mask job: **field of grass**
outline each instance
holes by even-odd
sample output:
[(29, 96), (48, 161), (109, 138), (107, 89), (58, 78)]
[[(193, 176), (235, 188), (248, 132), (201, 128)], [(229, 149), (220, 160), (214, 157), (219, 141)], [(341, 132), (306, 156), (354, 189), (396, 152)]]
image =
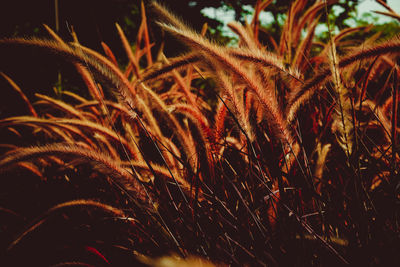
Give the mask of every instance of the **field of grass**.
[[(54, 62), (66, 62), (76, 69), (84, 88), (57, 87), (52, 95), (37, 92), (29, 98), (6, 68), (1, 70), (1, 78), (9, 83), (1, 92), (13, 91), (18, 97), (18, 115), (8, 114), (0, 118), (0, 262), (8, 266), (286, 266), (395, 266), (400, 264), (400, 250), (399, 109), (398, 104), (400, 39), (396, 36), (381, 38), (380, 33), (368, 34), (374, 26), (343, 29), (323, 43), (314, 34), (321, 15), (328, 13), (328, 6), (322, 0), (305, 9), (307, 1), (297, 0), (291, 5), (279, 40), (274, 39), (259, 23), (259, 15), (272, 1), (257, 1), (253, 18), (246, 26), (234, 21), (228, 26), (240, 38), (236, 46), (225, 46), (208, 39), (207, 26), (194, 30), (163, 6), (156, 3), (141, 9), (142, 20), (136, 40), (128, 40), (118, 23), (115, 27), (129, 63), (124, 65), (104, 42), (102, 53), (85, 47), (72, 30), (73, 42), (66, 42), (47, 26), (48, 39), (28, 38), (0, 39), (1, 53), (16, 53), (14, 60), (24, 65), (24, 60), (16, 54), (27, 50), (50, 56)], [(162, 51), (165, 44), (156, 46), (149, 33), (150, 17), (158, 23), (157, 27), (181, 41), (187, 48), (180, 56), (167, 58)], [(387, 16), (400, 20), (400, 16), (387, 6)]]

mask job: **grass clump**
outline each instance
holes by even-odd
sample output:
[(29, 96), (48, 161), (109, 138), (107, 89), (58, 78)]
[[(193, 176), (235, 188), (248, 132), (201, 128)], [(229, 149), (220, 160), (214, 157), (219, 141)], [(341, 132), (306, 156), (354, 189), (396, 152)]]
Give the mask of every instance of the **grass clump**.
[[(152, 10), (160, 15), (158, 26), (179, 39), (189, 48), (186, 53), (174, 58), (167, 58), (160, 49), (156, 54), (149, 32), (146, 10), (142, 5), (142, 21), (133, 50), (120, 26), (115, 26), (130, 63), (121, 67), (110, 48), (103, 42), (104, 55), (83, 46), (76, 37), (72, 43), (66, 43), (48, 27), (50, 40), (13, 38), (0, 40), (1, 50), (32, 48), (49, 53), (72, 64), (82, 78), (88, 92), (86, 98), (64, 88), (59, 99), (36, 93), (37, 102), (32, 104), (9, 74), (1, 74), (19, 94), (30, 115), (5, 117), (0, 119), (0, 131), (6, 136), (1, 147), (0, 170), (2, 178), (1, 214), (4, 218), (1, 248), (5, 262), (16, 265), (25, 262), (19, 255), (27, 254), (32, 260), (48, 265), (140, 264), (144, 265), (177, 264), (214, 264), (276, 266), (287, 265), (333, 266), (349, 264), (382, 265), (398, 260), (399, 235), (398, 220), (399, 203), (398, 108), (398, 59), (400, 44), (398, 37), (378, 42), (375, 35), (361, 43), (348, 37), (366, 28), (346, 29), (323, 44), (315, 42), (315, 30), (320, 14), (325, 13), (326, 4), (318, 2), (305, 11), (306, 0), (292, 3), (279, 41), (275, 39), (273, 49), (267, 49), (259, 39), (258, 13), (269, 5), (258, 3), (252, 23), (245, 25), (234, 22), (229, 27), (240, 37), (237, 47), (223, 47), (206, 38), (207, 26), (198, 34), (159, 3), (153, 3)], [(200, 84), (210, 80), (216, 85), (206, 90)]]

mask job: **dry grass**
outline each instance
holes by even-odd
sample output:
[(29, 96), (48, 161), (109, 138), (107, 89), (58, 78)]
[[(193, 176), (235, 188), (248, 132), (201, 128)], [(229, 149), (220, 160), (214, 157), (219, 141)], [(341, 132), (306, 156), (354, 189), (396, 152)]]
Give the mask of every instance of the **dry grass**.
[[(6, 74), (0, 73), (19, 94), (30, 112), (29, 116), (8, 117), (0, 119), (0, 131), (12, 136), (11, 141), (2, 145), (3, 155), (0, 159), (0, 172), (4, 180), (14, 173), (48, 182), (54, 178), (68, 184), (74, 180), (81, 189), (86, 181), (99, 190), (98, 200), (65, 200), (51, 208), (42, 216), (17, 231), (21, 233), (6, 240), (5, 260), (16, 261), (18, 255), (29, 249), (29, 235), (34, 241), (40, 228), (52, 227), (44, 221), (53, 213), (62, 220), (57, 211), (65, 207), (93, 206), (113, 214), (113, 220), (127, 216), (135, 223), (120, 228), (127, 229), (119, 240), (96, 237), (96, 242), (106, 249), (134, 252), (129, 255), (139, 264), (156, 265), (171, 258), (149, 259), (171, 253), (184, 257), (195, 255), (226, 265), (308, 265), (367, 264), (377, 265), (400, 259), (389, 247), (398, 247), (399, 171), (397, 106), (400, 44), (398, 37), (383, 41), (368, 39), (362, 44), (351, 39), (350, 35), (366, 29), (362, 27), (347, 29), (335, 36), (320, 50), (315, 40), (315, 28), (326, 6), (320, 1), (306, 9), (306, 1), (298, 0), (290, 7), (280, 40), (275, 40), (274, 50), (267, 49), (258, 38), (261, 28), (257, 17), (272, 1), (257, 2), (254, 18), (248, 26), (235, 22), (228, 25), (240, 37), (237, 48), (222, 46), (205, 37), (206, 26), (200, 35), (160, 4), (154, 3), (153, 7), (160, 16), (159, 26), (185, 43), (191, 51), (175, 58), (167, 58), (160, 52), (157, 59), (150, 39), (146, 11), (142, 4), (142, 23), (133, 49), (119, 25), (117, 31), (129, 62), (127, 66), (121, 68), (110, 48), (103, 42), (105, 56), (78, 43), (66, 43), (49, 28), (50, 40), (16, 38), (0, 40), (0, 49), (32, 47), (53, 54), (56, 58), (72, 63), (84, 81), (91, 99), (65, 90), (61, 99), (36, 93), (37, 102), (32, 104), (17, 84)], [(206, 83), (208, 78), (216, 82), (211, 96), (195, 84)], [(84, 258), (75, 259), (61, 258), (55, 264), (85, 262)], [(4, 209), (6, 216), (18, 214), (5, 204)], [(88, 214), (88, 220), (102, 220), (101, 216)], [(24, 139), (33, 140), (29, 146), (20, 146)], [(62, 247), (62, 240), (45, 239)], [(389, 7), (389, 16), (399, 18)], [(204, 261), (190, 258), (184, 263)]]

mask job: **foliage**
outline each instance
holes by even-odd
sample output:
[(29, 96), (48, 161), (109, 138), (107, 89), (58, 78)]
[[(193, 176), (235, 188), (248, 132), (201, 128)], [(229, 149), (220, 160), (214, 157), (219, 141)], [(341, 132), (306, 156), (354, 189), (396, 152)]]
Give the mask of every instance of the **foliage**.
[[(333, 266), (345, 264), (377, 266), (399, 261), (399, 209), (398, 100), (400, 39), (396, 37), (380, 41), (376, 34), (364, 40), (355, 39), (356, 34), (370, 29), (364, 27), (346, 28), (323, 43), (315, 40), (315, 29), (322, 14), (326, 15), (327, 7), (323, 0), (309, 5), (306, 0), (296, 0), (290, 7), (279, 38), (269, 37), (269, 50), (260, 41), (259, 14), (271, 1), (257, 1), (253, 20), (247, 25), (232, 21), (229, 26), (239, 37), (238, 47), (226, 47), (207, 38), (207, 25), (198, 34), (160, 4), (153, 3), (152, 8), (160, 17), (159, 27), (185, 44), (189, 51), (174, 58), (167, 58), (161, 49), (155, 52), (149, 29), (149, 16), (142, 4), (140, 28), (133, 45), (129, 43), (122, 28), (116, 23), (117, 32), (129, 63), (123, 66), (106, 43), (102, 43), (103, 55), (80, 44), (75, 33), (73, 42), (67, 43), (46, 25), (50, 38), (13, 38), (0, 40), (1, 52), (32, 49), (70, 63), (75, 68), (87, 90), (86, 95), (62, 88), (61, 95), (53, 97), (36, 92), (34, 105), (8, 73), (1, 74), (20, 97), (29, 115), (5, 116), (0, 121), (3, 154), (0, 159), (2, 232), (0, 244), (4, 263), (15, 266), (34, 262), (38, 265), (158, 265), (172, 261), (176, 264), (211, 264), (197, 257), (222, 265)], [(389, 9), (391, 17), (399, 16)]]

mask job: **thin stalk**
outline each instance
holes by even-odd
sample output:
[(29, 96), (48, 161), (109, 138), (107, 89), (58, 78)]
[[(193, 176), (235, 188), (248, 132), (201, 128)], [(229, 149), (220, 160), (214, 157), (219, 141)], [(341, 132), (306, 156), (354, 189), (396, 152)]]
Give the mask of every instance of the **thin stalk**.
[(392, 181), (395, 181), (396, 165), (396, 160), (397, 140), (397, 120), (398, 100), (398, 80), (397, 73), (395, 70), (393, 73), (393, 80), (392, 109), (392, 125), (391, 129), (392, 145), (392, 164), (391, 169)]

